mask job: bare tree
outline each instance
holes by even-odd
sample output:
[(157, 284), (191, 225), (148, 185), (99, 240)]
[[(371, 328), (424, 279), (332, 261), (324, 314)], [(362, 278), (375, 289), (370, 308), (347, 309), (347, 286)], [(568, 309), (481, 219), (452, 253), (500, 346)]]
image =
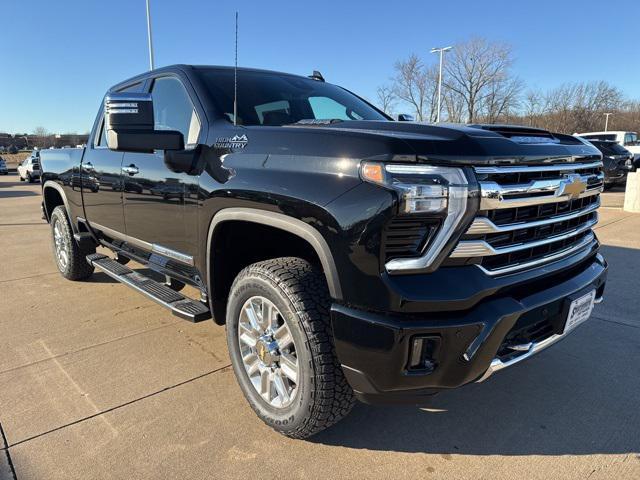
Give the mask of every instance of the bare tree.
[[(483, 105), (491, 104), (493, 110), (506, 111), (514, 105), (504, 104), (505, 98), (511, 103), (515, 98), (521, 86), (509, 79), (511, 66), (513, 62), (511, 47), (505, 44), (490, 42), (482, 38), (473, 38), (455, 46), (445, 64), (445, 74), (443, 81), (446, 88), (456, 93), (464, 103), (468, 122), (474, 122), (481, 113)], [(487, 100), (492, 96), (501, 96), (502, 100), (497, 98)]]
[(41, 148), (45, 148), (47, 145), (48, 138), (50, 134), (44, 127), (40, 126), (34, 129), (34, 135), (35, 137), (34, 142), (34, 146)]
[(396, 73), (393, 90), (394, 94), (401, 100), (407, 103), (414, 109), (417, 121), (424, 121), (429, 117), (432, 110), (431, 105), (430, 98), (433, 94), (434, 87), (434, 83), (429, 71), (414, 53), (406, 60), (400, 61), (395, 64)]
[(488, 84), (487, 93), (484, 97), (481, 106), (483, 121), (489, 123), (496, 123), (502, 121), (506, 123), (510, 113), (514, 113), (520, 106), (520, 95), (523, 88), (523, 82), (517, 77), (512, 78), (506, 76)]
[(378, 105), (381, 110), (390, 116), (393, 116), (393, 111), (396, 104), (397, 98), (395, 94), (392, 86), (384, 85), (377, 88), (377, 93)]
[(535, 89), (531, 89), (524, 95), (523, 108), (523, 113), (529, 126), (537, 126), (538, 119), (542, 112), (544, 99), (544, 94), (539, 90)]

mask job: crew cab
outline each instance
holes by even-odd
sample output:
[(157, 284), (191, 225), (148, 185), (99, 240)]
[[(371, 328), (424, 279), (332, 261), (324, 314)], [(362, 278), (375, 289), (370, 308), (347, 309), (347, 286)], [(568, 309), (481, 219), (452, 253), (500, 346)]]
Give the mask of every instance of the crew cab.
[[(110, 88), (98, 112), (86, 148), (42, 151), (42, 209), (51, 227), (56, 264), (62, 275), (71, 280), (86, 280), (96, 268), (191, 322), (209, 319), (226, 326), (227, 344), (236, 378), (249, 404), (263, 421), (285, 435), (304, 439), (345, 417), (356, 399), (370, 403), (426, 403), (439, 391), (487, 379), (493, 373), (519, 363), (569, 335), (603, 298), (607, 271), (594, 230), (604, 182), (602, 154), (580, 138), (524, 127), (497, 125), (432, 125), (395, 121), (353, 93), (327, 82), (317, 73), (309, 77), (254, 69), (177, 65), (147, 72)], [(186, 284), (195, 287), (200, 298), (185, 297), (179, 290)], [(130, 259), (147, 268), (141, 272), (128, 267)], [(110, 255), (96, 253), (97, 245), (108, 247)]]

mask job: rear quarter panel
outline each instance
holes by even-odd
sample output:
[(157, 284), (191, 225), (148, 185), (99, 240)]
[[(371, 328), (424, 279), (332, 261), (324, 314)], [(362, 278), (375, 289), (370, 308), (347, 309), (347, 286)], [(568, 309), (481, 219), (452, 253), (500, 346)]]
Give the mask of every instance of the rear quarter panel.
[(40, 155), (41, 171), (41, 182), (44, 190), (47, 186), (48, 182), (53, 182), (61, 187), (66, 198), (69, 211), (70, 219), (75, 225), (77, 216), (83, 216), (82, 195), (81, 188), (78, 186), (79, 182), (73, 182), (74, 177), (79, 178), (80, 172), (80, 165), (84, 151), (83, 147), (73, 149), (61, 149), (43, 150)]

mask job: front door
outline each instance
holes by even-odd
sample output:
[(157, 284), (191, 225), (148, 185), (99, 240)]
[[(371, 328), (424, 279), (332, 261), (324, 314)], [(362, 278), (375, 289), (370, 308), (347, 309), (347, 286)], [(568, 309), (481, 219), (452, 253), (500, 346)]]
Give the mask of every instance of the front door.
[[(193, 257), (193, 249), (189, 242), (196, 232), (189, 233), (194, 223), (191, 218), (196, 216), (196, 205), (192, 202), (184, 202), (187, 194), (197, 182), (198, 177), (182, 173), (175, 173), (166, 166), (164, 160), (164, 151), (156, 151), (152, 153), (125, 153), (122, 165), (124, 189), (124, 212), (127, 235), (151, 245), (155, 252), (173, 258), (181, 258), (180, 254)], [(200, 131), (200, 123), (192, 102), (180, 79), (173, 76), (164, 76), (154, 80), (151, 89), (156, 130), (171, 130), (183, 132), (186, 149), (195, 148)]]

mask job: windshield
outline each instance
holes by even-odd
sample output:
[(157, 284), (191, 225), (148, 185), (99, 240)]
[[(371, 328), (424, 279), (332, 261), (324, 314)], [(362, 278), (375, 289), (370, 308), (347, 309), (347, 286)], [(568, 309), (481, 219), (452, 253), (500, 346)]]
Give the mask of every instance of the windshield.
[[(239, 70), (237, 83), (238, 125), (264, 125), (277, 126), (291, 124), (304, 120), (389, 120), (385, 116), (363, 100), (341, 88), (324, 82), (285, 74)], [(201, 77), (210, 93), (217, 109), (225, 115), (229, 121), (233, 121), (234, 73), (232, 69), (204, 69), (199, 70)]]
[(583, 135), (582, 137), (589, 140), (594, 139), (594, 140), (615, 141), (616, 139), (616, 135), (614, 134), (595, 134), (591, 135)]
[(600, 151), (606, 155), (625, 155), (630, 153), (623, 147), (615, 142), (591, 141)]

